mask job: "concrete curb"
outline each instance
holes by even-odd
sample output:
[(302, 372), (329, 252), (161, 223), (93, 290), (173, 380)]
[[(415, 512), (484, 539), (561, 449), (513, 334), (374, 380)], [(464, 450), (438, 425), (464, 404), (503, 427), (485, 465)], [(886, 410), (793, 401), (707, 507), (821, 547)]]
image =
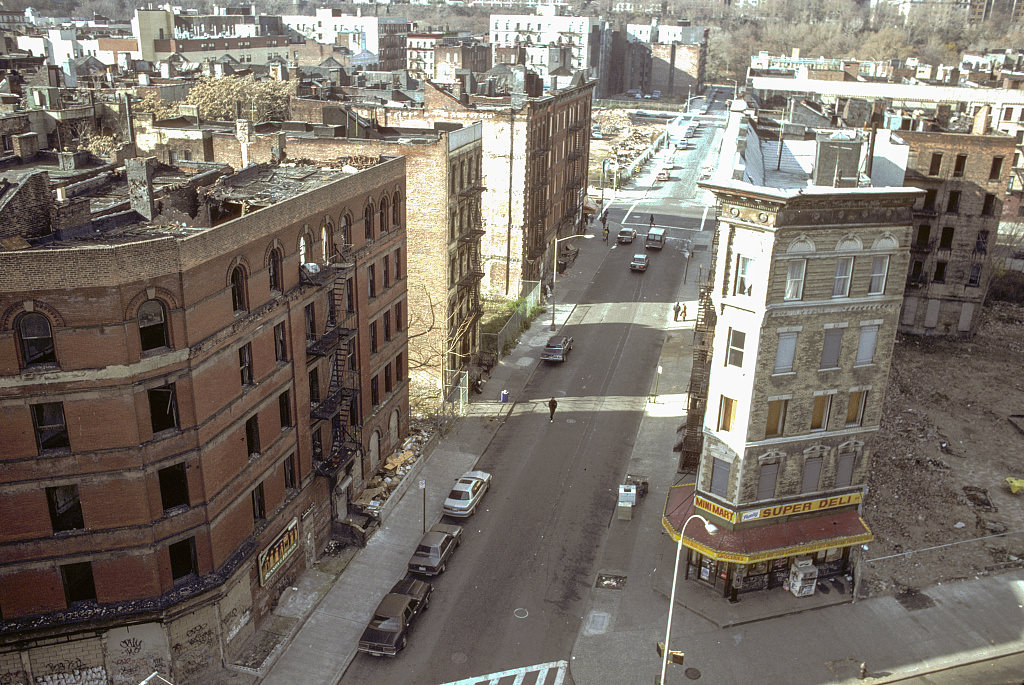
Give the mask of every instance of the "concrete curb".
[(932, 665), (911, 669), (903, 673), (890, 674), (876, 677), (869, 674), (866, 678), (848, 679), (844, 683), (851, 683), (877, 685), (900, 682), (950, 670), (956, 668), (983, 663), (1018, 654), (1024, 653), (1024, 639), (1014, 644), (997, 649), (982, 656), (964, 659), (953, 656), (940, 658)]

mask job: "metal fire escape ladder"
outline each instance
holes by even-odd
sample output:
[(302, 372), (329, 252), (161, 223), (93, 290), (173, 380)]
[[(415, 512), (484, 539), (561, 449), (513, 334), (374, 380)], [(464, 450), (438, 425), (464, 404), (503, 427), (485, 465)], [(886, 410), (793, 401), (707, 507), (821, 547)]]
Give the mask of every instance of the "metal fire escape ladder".
[(696, 471), (699, 461), (703, 443), (703, 427), (708, 401), (708, 390), (714, 334), (717, 317), (712, 300), (712, 291), (715, 279), (714, 266), (718, 248), (718, 233), (716, 229), (711, 246), (712, 260), (706, 280), (699, 283), (699, 298), (694, 329), (693, 348), (693, 360), (688, 393), (689, 403), (682, 441), (675, 446), (681, 453), (678, 472)]

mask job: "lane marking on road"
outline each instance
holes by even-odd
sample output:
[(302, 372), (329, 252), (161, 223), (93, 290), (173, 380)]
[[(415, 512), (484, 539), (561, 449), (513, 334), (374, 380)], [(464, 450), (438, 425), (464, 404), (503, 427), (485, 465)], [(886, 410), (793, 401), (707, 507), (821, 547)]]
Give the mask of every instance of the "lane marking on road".
[[(548, 685), (548, 674), (553, 672), (554, 678), (549, 685), (563, 685), (568, 666), (568, 661), (562, 660), (529, 666), (517, 668), (449, 682), (441, 685), (477, 685), (484, 683), (491, 685), (499, 685), (503, 679), (512, 678), (513, 680), (507, 681), (507, 685), (522, 685), (528, 682), (532, 685)], [(534, 676), (527, 681), (527, 676)]]

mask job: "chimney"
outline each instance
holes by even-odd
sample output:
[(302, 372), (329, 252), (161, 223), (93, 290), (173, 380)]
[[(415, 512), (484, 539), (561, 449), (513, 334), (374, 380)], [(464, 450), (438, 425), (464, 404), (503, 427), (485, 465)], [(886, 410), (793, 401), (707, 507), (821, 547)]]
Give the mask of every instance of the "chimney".
[(131, 208), (148, 220), (152, 220), (155, 214), (154, 195), (152, 180), (154, 172), (155, 157), (148, 157), (144, 158), (125, 159), (125, 168)]
[(975, 116), (971, 132), (972, 135), (983, 135), (987, 133), (988, 129), (988, 122), (991, 111), (991, 105), (984, 105), (979, 110)]

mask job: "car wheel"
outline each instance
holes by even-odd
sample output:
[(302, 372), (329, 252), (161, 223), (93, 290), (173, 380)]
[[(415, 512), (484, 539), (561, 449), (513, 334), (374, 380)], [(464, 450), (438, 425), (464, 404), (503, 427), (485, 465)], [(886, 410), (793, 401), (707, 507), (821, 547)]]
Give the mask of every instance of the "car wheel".
[(397, 644), (397, 651), (403, 651), (407, 644), (407, 640), (406, 636), (402, 636)]
[(442, 564), (438, 569), (437, 573), (440, 574), (444, 572), (446, 568), (446, 564)]
[(426, 612), (429, 608), (429, 598), (426, 598), (424, 602), (421, 610), (422, 612)]

